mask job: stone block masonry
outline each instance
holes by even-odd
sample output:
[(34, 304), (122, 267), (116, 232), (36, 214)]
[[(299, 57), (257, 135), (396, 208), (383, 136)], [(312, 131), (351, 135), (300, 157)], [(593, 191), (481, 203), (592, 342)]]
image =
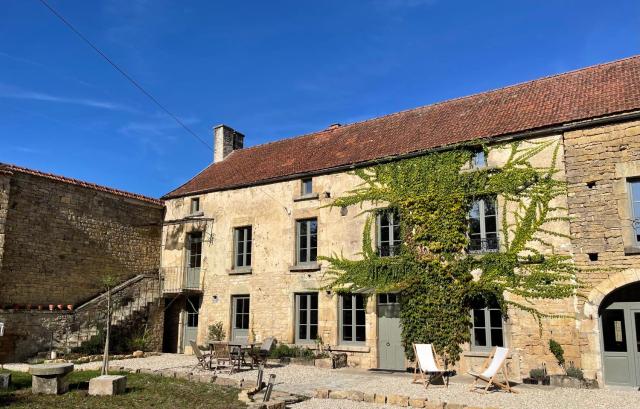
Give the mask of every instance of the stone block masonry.
[(10, 175), (5, 171), (0, 176), (0, 282), (0, 304), (47, 304), (77, 305), (100, 293), (102, 289), (101, 281), (104, 276), (113, 275), (120, 282), (144, 272), (158, 271), (159, 263), (159, 252), (163, 206), (159, 203), (137, 199), (47, 177), (12, 170)]

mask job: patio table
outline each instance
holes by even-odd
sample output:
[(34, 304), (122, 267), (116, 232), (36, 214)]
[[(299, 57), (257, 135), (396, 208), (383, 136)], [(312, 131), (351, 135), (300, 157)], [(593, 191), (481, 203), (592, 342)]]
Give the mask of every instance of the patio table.
[(242, 369), (241, 368), (242, 364), (247, 365), (253, 368), (253, 365), (249, 363), (245, 360), (245, 353), (253, 349), (257, 345), (261, 345), (258, 343), (254, 343), (238, 341), (208, 341), (210, 352), (213, 355), (213, 346), (216, 344), (225, 344), (229, 346), (231, 356), (236, 352), (239, 356), (236, 361), (238, 370)]

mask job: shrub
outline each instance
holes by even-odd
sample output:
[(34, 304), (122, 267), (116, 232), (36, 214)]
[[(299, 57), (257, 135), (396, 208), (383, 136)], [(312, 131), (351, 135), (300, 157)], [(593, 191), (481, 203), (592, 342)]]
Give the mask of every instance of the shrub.
[(533, 368), (535, 369), (531, 369), (529, 373), (530, 378), (539, 380), (544, 379), (546, 375), (546, 371), (542, 368)]
[(584, 376), (583, 371), (579, 368), (573, 366), (569, 366), (566, 370), (566, 372), (567, 376), (581, 380), (584, 380)]
[(224, 330), (223, 327), (223, 323), (219, 321), (213, 324), (208, 326), (208, 331), (209, 340), (214, 341), (223, 341), (226, 335)]
[(551, 352), (555, 357), (558, 363), (561, 367), (564, 367), (565, 362), (564, 355), (564, 351), (560, 344), (556, 341), (550, 338), (549, 343), (549, 348)]
[(310, 359), (314, 358), (314, 354), (312, 350), (296, 346), (289, 346), (285, 344), (279, 344), (271, 350), (269, 356), (271, 358), (305, 358)]

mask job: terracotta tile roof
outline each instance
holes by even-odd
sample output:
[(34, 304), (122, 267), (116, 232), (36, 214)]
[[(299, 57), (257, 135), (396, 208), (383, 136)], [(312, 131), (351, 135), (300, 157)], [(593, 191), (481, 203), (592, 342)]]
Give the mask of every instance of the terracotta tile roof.
[(165, 197), (176, 197), (198, 192), (231, 189), (312, 172), (321, 172), (374, 160), (419, 152), (457, 143), (512, 134), (592, 118), (640, 109), (640, 55), (617, 61), (594, 66), (470, 96), (434, 104), (336, 128), (234, 151), (223, 161), (212, 164), (186, 183), (169, 193)]
[(43, 172), (11, 164), (0, 163), (0, 173), (22, 173), (41, 177), (90, 189), (115, 195), (150, 203), (155, 205), (164, 206), (164, 201), (141, 195), (107, 187), (87, 182), (80, 180)]

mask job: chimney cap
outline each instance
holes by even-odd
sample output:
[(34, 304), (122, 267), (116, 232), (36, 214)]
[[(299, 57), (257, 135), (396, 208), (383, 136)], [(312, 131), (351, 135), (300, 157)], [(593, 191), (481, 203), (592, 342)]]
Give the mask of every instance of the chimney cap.
[(341, 127), (342, 126), (341, 123), (332, 123), (332, 124), (328, 126), (327, 130), (333, 130)]

